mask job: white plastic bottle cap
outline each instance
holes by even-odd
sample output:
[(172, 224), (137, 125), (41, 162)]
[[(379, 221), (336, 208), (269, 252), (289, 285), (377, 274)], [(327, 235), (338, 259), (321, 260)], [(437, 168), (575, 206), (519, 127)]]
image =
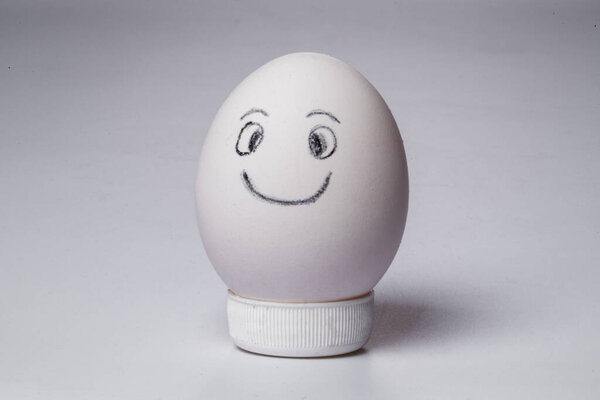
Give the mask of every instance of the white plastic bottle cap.
[(368, 340), (373, 325), (374, 291), (360, 297), (342, 301), (306, 303), (291, 303), (255, 300), (242, 297), (229, 291), (227, 307), (229, 331), (236, 345), (243, 349), (257, 353), (279, 356), (296, 357), (316, 357), (329, 356), (347, 353), (360, 349)]

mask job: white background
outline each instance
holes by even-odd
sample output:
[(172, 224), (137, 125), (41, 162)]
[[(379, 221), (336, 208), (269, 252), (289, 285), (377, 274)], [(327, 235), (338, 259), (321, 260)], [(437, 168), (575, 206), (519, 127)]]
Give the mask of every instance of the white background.
[[(600, 2), (494, 2), (294, 2), (286, 3), (216, 2), (0, 2), (0, 399), (382, 399), (600, 399), (600, 38)], [(398, 121), (408, 153), (411, 188), (409, 217), (403, 244), (388, 273), (376, 288), (376, 328), (364, 350), (346, 357), (301, 360), (258, 356), (236, 349), (228, 337), (225, 316), (226, 289), (206, 259), (196, 227), (193, 189), (198, 155), (213, 115), (231, 89), (249, 73), (273, 57), (296, 51), (328, 52), (357, 68), (380, 90)]]

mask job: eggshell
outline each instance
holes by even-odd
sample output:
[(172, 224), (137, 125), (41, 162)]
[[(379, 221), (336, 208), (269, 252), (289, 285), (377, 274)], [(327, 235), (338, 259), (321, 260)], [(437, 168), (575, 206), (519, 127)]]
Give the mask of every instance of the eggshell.
[(408, 202), (408, 172), (403, 142), (392, 114), (377, 90), (358, 72), (343, 62), (327, 55), (311, 53), (294, 53), (272, 60), (252, 73), (235, 88), (217, 112), (203, 145), (197, 178), (197, 206), (199, 226), (205, 249), (218, 274), (232, 291), (241, 296), (274, 301), (307, 302), (342, 300), (368, 293), (383, 276), (395, 256), (404, 231)]

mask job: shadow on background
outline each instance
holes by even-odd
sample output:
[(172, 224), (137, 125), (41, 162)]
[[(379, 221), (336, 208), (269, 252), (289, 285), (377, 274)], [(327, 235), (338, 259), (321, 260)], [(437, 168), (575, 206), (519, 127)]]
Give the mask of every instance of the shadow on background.
[(374, 328), (366, 348), (372, 350), (391, 347), (436, 344), (451, 340), (456, 340), (475, 334), (483, 316), (460, 303), (433, 301), (423, 297), (415, 298), (404, 295), (396, 299), (385, 298), (375, 300), (375, 315)]

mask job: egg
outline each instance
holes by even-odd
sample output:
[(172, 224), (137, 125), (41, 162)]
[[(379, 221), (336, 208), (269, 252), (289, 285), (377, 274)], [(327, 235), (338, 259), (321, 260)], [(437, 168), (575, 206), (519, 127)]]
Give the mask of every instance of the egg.
[[(258, 301), (272, 304), (296, 304), (289, 310), (298, 310), (298, 305), (344, 302), (370, 298), (372, 289), (385, 273), (397, 252), (405, 226), (408, 203), (408, 178), (406, 157), (401, 137), (393, 116), (380, 94), (360, 73), (340, 60), (327, 55), (312, 53), (294, 53), (274, 59), (250, 74), (232, 91), (218, 111), (203, 144), (196, 182), (197, 216), (205, 250), (216, 271), (230, 290), (236, 304)], [(252, 350), (262, 352), (259, 342)], [(261, 335), (260, 329), (252, 335)]]

